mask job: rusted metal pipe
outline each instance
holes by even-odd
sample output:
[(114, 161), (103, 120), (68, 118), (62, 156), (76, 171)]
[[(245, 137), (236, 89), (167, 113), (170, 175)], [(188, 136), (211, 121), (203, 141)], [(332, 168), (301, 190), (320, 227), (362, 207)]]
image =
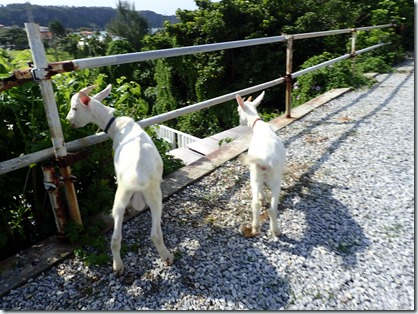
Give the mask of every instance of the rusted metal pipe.
[(82, 219), (80, 213), (77, 200), (75, 197), (76, 193), (74, 185), (77, 179), (74, 175), (71, 174), (71, 170), (70, 165), (87, 157), (89, 153), (85, 150), (79, 152), (73, 153), (68, 153), (65, 157), (57, 158), (55, 164), (59, 167), (61, 176), (62, 176), (64, 183), (65, 190), (67, 203), (69, 210), (70, 217), (75, 221), (81, 223)]
[(286, 118), (291, 118), (291, 97), (293, 80), (292, 79), (292, 74), (293, 52), (293, 36), (291, 35), (287, 37), (286, 62), (286, 77), (285, 75), (286, 89), (285, 101), (286, 109)]
[(8, 90), (9, 89), (13, 87), (21, 85), (28, 82), (32, 81), (32, 76), (31, 69), (27, 69), (25, 70), (17, 70), (13, 71), (13, 74), (9, 77), (0, 79), (0, 91)]
[(77, 199), (76, 191), (74, 185), (74, 181), (75, 177), (71, 175), (71, 170), (69, 166), (64, 167), (59, 168), (60, 173), (63, 178), (65, 194), (70, 216), (72, 220), (81, 225), (82, 225), (82, 221), (80, 212)]
[(64, 184), (59, 178), (55, 170), (55, 166), (52, 162), (48, 162), (42, 165), (42, 169), (44, 177), (44, 186), (48, 193), (57, 229), (57, 237), (62, 241), (66, 241), (65, 232), (65, 228), (67, 221), (67, 219), (63, 200), (59, 188)]

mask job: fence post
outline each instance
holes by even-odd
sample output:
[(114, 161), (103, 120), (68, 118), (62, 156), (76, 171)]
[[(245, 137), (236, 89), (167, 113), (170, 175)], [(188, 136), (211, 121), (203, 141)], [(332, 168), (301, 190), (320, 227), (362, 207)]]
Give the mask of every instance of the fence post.
[(354, 76), (355, 72), (355, 65), (356, 49), (356, 45), (357, 31), (354, 27), (352, 30), (352, 36), (351, 49), (352, 67), (352, 73)]
[(286, 118), (291, 118), (291, 97), (293, 81), (292, 78), (292, 74), (293, 52), (293, 36), (286, 36), (287, 40), (286, 61), (286, 74), (285, 78), (286, 86), (286, 94), (285, 98), (286, 112)]
[[(43, 99), (46, 116), (48, 123), (55, 155), (57, 160), (65, 158), (67, 155), (67, 150), (65, 144), (58, 111), (55, 99), (52, 82), (44, 77), (48, 69), (48, 63), (45, 50), (40, 35), (39, 26), (34, 23), (25, 23), (25, 26), (34, 62), (34, 68), (32, 72), (33, 77), (38, 81)], [(71, 179), (71, 171), (69, 165), (60, 168), (60, 173), (64, 178), (66, 199), (70, 214), (70, 216), (77, 224), (82, 224), (74, 185)], [(57, 220), (57, 226), (59, 223)]]

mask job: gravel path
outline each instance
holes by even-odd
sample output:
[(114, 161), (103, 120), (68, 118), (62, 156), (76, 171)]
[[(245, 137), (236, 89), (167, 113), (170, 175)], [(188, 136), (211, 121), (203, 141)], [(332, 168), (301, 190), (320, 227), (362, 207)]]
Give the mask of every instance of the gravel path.
[(378, 82), (371, 89), (352, 91), (320, 107), (300, 120), (279, 131), (279, 136), (284, 140), (288, 156), (283, 186), (279, 222), (283, 235), (276, 239), (270, 237), (266, 220), (260, 237), (245, 239), (238, 232), (241, 225), (250, 221), (250, 202), (249, 171), (241, 162), (241, 157), (231, 161), (167, 200), (163, 213), (163, 230), (167, 247), (175, 253), (176, 259), (173, 267), (162, 264), (149, 238), (151, 220), (149, 212), (139, 215), (124, 225), (123, 232), (127, 253), (124, 258), (125, 274), (119, 278), (111, 274), (111, 265), (88, 267), (77, 257), (68, 259), (0, 298), (0, 309), (9, 310), (81, 310), (201, 309), (370, 310), (414, 310), (414, 78), (411, 61), (393, 73), (377, 76)]

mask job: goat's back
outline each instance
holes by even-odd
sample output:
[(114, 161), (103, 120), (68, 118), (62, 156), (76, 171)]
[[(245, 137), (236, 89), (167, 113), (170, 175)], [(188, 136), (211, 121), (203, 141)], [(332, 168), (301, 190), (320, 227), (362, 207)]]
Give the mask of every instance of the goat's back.
[(115, 153), (114, 157), (115, 171), (117, 176), (118, 184), (122, 184), (132, 190), (136, 191), (145, 189), (151, 184), (160, 183), (162, 179), (163, 167), (163, 161), (155, 145), (150, 137), (133, 119), (122, 117), (115, 120), (117, 131), (114, 138), (114, 147)]
[(246, 162), (251, 165), (256, 165), (263, 171), (273, 173), (281, 173), (285, 164), (286, 154), (284, 145), (280, 138), (275, 133), (271, 127), (266, 122), (259, 122), (260, 125), (258, 125), (253, 134), (248, 151), (248, 155), (246, 159)]

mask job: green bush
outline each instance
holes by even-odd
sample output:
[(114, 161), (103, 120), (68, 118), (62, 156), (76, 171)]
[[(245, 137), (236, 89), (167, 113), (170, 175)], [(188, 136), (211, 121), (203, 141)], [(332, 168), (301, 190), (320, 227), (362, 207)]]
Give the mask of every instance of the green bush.
[[(0, 260), (55, 233), (55, 223), (47, 193), (43, 185), (43, 174), (41, 170), (41, 163), (0, 176), (0, 250)], [(28, 154), (51, 146), (50, 133), (46, 119), (39, 87), (35, 82), (26, 84), (0, 93), (0, 114), (3, 123), (0, 124), (0, 151), (1, 161), (15, 158), (23, 154)], [(116, 188), (114, 173), (112, 145), (111, 141), (105, 141), (86, 149), (88, 157), (71, 165), (72, 173), (77, 179), (75, 186), (81, 214), (84, 222), (88, 217), (103, 211), (110, 211)], [(98, 132), (98, 127), (92, 124), (80, 129), (72, 129), (65, 118), (68, 112), (71, 96), (85, 86), (96, 84), (102, 90), (107, 84), (107, 77), (96, 70), (88, 70), (55, 75), (52, 81), (64, 136), (66, 143)], [(128, 115), (137, 120), (149, 116), (149, 106), (143, 99), (140, 85), (121, 76), (117, 81), (110, 96), (103, 102), (116, 109), (116, 115)], [(182, 162), (167, 154), (169, 147), (164, 141), (156, 138), (155, 134), (151, 134), (164, 161), (164, 173), (166, 174), (182, 166)], [(0, 62), (4, 65), (0, 69), (5, 77), (14, 64), (6, 53), (2, 52)], [(82, 234), (86, 231), (72, 228), (69, 236), (74, 238), (78, 233)]]
[[(359, 87), (367, 84), (371, 81), (364, 76), (357, 69), (353, 71), (351, 60), (342, 60), (330, 66), (310, 72), (298, 78), (294, 84), (292, 95), (292, 107), (297, 106), (333, 88), (352, 87)], [(304, 62), (301, 68), (304, 69), (338, 57), (338, 55), (327, 52), (311, 58)]]
[(377, 56), (365, 57), (361, 55), (356, 58), (356, 68), (357, 68), (359, 72), (364, 73), (372, 72), (381, 73), (387, 73), (392, 72), (392, 67), (388, 64), (385, 61), (381, 56)]

